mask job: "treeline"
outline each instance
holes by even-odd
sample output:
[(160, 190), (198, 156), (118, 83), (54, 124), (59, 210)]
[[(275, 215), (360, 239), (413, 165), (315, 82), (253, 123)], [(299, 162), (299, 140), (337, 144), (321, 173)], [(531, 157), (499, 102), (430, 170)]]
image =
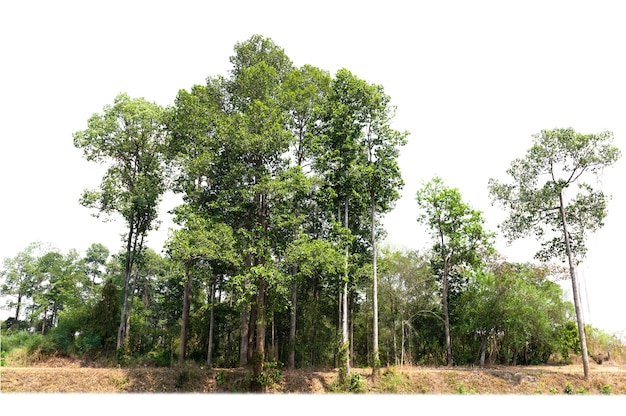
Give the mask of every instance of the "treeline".
[[(409, 135), (391, 128), (395, 109), (381, 85), (371, 84), (342, 68), (333, 75), (311, 65), (295, 67), (283, 50), (267, 38), (257, 35), (235, 45), (229, 74), (208, 77), (205, 84), (179, 91), (172, 105), (167, 108), (122, 94), (87, 121), (87, 129), (74, 133), (74, 144), (88, 160), (105, 164), (108, 168), (98, 189), (84, 191), (79, 202), (99, 216), (121, 216), (126, 224), (122, 251), (110, 255), (107, 249), (95, 243), (82, 258), (74, 251), (66, 254), (32, 245), (4, 264), (2, 294), (13, 296), (9, 306), (15, 313), (6, 328), (27, 328), (51, 336), (57, 348), (66, 352), (111, 354), (122, 361), (142, 355), (165, 365), (191, 358), (219, 366), (253, 366), (255, 379), (259, 381), (266, 362), (282, 362), (289, 368), (313, 366), (341, 367), (345, 376), (352, 366), (391, 364), (543, 363), (554, 357), (566, 359), (577, 350), (578, 335), (571, 307), (554, 281), (557, 272), (543, 265), (511, 264), (499, 258), (493, 247), (494, 234), (484, 229), (483, 214), (462, 200), (460, 192), (434, 177), (417, 192), (416, 218), (432, 232), (432, 247), (423, 254), (377, 247), (383, 232), (379, 218), (392, 209), (404, 185), (397, 159)], [(159, 201), (168, 189), (182, 196), (183, 203), (173, 210), (176, 229), (171, 232), (161, 255), (145, 247), (149, 232), (157, 226)], [(500, 199), (508, 198), (513, 187), (498, 187)]]
[[(33, 243), (13, 257), (4, 260), (2, 293), (11, 296), (8, 306), (14, 314), (2, 324), (5, 334), (23, 330), (45, 335), (46, 342), (41, 343), (37, 352), (97, 357), (115, 357), (123, 285), (124, 251), (111, 255), (104, 245), (93, 243), (82, 256), (75, 250), (65, 253), (40, 243)], [(572, 353), (580, 353), (572, 305), (564, 301), (561, 288), (553, 279), (556, 271), (546, 266), (515, 264), (493, 258), (481, 272), (458, 282), (449, 299), (455, 364), (538, 364), (552, 361), (567, 361)], [(383, 365), (439, 365), (447, 362), (441, 308), (441, 283), (432, 272), (432, 256), (384, 247), (379, 250), (380, 356)], [(128, 335), (120, 355), (120, 360), (167, 366), (177, 362), (180, 344), (185, 275), (179, 260), (144, 248), (133, 270), (133, 279), (125, 329)], [(243, 296), (236, 276), (224, 274), (215, 279), (198, 275), (192, 281), (187, 341), (187, 358), (219, 367), (236, 367), (240, 365), (241, 318), (244, 309)], [(319, 270), (309, 279), (303, 279), (296, 291), (298, 301), (297, 328), (294, 359), (296, 367), (337, 367), (341, 333), (338, 315), (341, 268), (340, 254), (334, 269)], [(349, 330), (352, 366), (372, 366), (372, 324), (371, 269), (364, 267), (349, 294)], [(290, 280), (285, 278), (274, 285), (267, 315), (267, 360), (287, 363), (289, 358), (291, 321)], [(309, 253), (311, 270), (321, 263), (327, 255), (321, 246)]]

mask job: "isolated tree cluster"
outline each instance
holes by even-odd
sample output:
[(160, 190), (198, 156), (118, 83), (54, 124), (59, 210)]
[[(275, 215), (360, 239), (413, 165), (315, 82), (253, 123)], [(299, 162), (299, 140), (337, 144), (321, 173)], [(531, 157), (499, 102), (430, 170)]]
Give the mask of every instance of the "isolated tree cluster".
[[(422, 253), (377, 246), (384, 232), (379, 218), (392, 210), (404, 185), (397, 159), (409, 135), (391, 127), (395, 109), (381, 85), (371, 84), (342, 68), (333, 75), (311, 65), (295, 67), (282, 49), (267, 38), (257, 35), (235, 45), (229, 74), (208, 77), (205, 84), (180, 90), (169, 108), (122, 94), (87, 121), (87, 128), (74, 134), (74, 142), (86, 159), (108, 166), (99, 188), (85, 191), (79, 202), (100, 216), (124, 219), (123, 249), (112, 255), (100, 244), (91, 245), (84, 257), (33, 244), (4, 263), (2, 294), (12, 295), (9, 306), (16, 313), (5, 325), (12, 329), (29, 328), (54, 335), (60, 349), (77, 353), (103, 352), (124, 360), (147, 356), (159, 364), (183, 363), (184, 359), (205, 360), (209, 366), (250, 366), (259, 388), (268, 362), (281, 362), (289, 367), (334, 366), (346, 377), (353, 365), (371, 365), (376, 376), (380, 364), (538, 363), (579, 350), (573, 311), (555, 280), (563, 271), (545, 264), (556, 256), (568, 255), (573, 273), (576, 259), (583, 260), (585, 233), (597, 229), (606, 214), (606, 196), (580, 181), (582, 173), (593, 173), (617, 160), (620, 152), (610, 145), (611, 134), (581, 135), (570, 130), (543, 131), (527, 158), (512, 162), (513, 185), (490, 180), (489, 191), (512, 214), (501, 228), (511, 240), (533, 232), (542, 238), (550, 229), (557, 234), (539, 252), (540, 263), (512, 264), (500, 258), (492, 246), (495, 233), (485, 230), (483, 214), (464, 201), (458, 189), (447, 186), (441, 178), (433, 178), (416, 192), (416, 219), (432, 233), (432, 248)], [(160, 255), (145, 246), (150, 231), (158, 226), (159, 201), (168, 189), (182, 197), (183, 203), (173, 210), (175, 225)], [(569, 206), (561, 200), (564, 190), (577, 182), (583, 191)], [(537, 190), (537, 178), (544, 173), (549, 177)]]

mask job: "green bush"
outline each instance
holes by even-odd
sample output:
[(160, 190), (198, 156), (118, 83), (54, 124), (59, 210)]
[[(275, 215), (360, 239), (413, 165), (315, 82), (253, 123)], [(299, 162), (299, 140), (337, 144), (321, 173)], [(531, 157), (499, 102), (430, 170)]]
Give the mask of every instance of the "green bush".
[(362, 393), (367, 392), (367, 385), (363, 377), (359, 373), (352, 372), (350, 377), (344, 377), (343, 383), (341, 376), (330, 385), (330, 391), (337, 393)]
[(256, 380), (259, 385), (263, 387), (271, 387), (280, 382), (281, 376), (282, 378), (282, 373), (280, 369), (281, 365), (278, 361), (274, 361), (263, 362), (263, 369), (261, 373)]
[(612, 394), (611, 393), (611, 386), (610, 384), (606, 384), (602, 386), (601, 385), (600, 390), (601, 394), (608, 395)]
[(565, 386), (564, 392), (569, 395), (574, 394), (574, 390), (573, 385), (569, 382), (567, 382)]

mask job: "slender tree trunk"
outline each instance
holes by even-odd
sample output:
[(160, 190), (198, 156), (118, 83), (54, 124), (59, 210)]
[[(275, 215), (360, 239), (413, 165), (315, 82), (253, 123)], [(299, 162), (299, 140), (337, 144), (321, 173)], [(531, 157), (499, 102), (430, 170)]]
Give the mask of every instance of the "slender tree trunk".
[(44, 308), (43, 320), (42, 321), (41, 334), (44, 335), (45, 335), (46, 324), (47, 316), (47, 308), (48, 307)]
[(18, 294), (16, 309), (15, 316), (15, 321), (16, 325), (19, 320), (19, 316), (21, 307), (22, 299), (22, 294), (21, 290)]
[[(314, 318), (312, 324), (313, 326), (311, 335), (310, 352), (310, 364), (312, 367), (316, 365), (317, 339), (317, 326), (318, 320)], [(313, 284), (313, 304), (312, 308), (313, 310), (313, 316), (317, 316), (318, 312), (318, 304), (319, 300), (318, 281), (317, 276), (315, 276)]]
[(296, 305), (297, 299), (297, 283), (294, 282), (292, 286), (291, 301), (290, 321), (289, 344), (288, 369), (295, 369), (295, 346), (296, 324), (296, 313), (297, 309)]
[(130, 333), (131, 319), (133, 307), (134, 297), (136, 290), (136, 286), (139, 273), (138, 268), (135, 272), (135, 277), (133, 281), (132, 287), (129, 294), (130, 298), (128, 309), (126, 315), (126, 321), (124, 335), (125, 333), (125, 340)]
[(447, 265), (443, 267), (445, 268), (443, 280), (443, 287), (442, 305), (444, 317), (444, 327), (446, 346), (446, 354), (447, 366), (450, 367), (453, 365), (453, 360), (451, 344), (451, 335), (449, 315), (448, 300), (448, 276)]
[[(342, 303), (342, 344), (341, 348), (342, 352), (342, 359), (345, 370), (345, 376), (348, 377), (350, 373), (350, 356), (349, 349), (348, 326), (348, 282), (349, 276), (348, 272), (349, 258), (349, 246), (346, 244), (345, 252), (344, 277)], [(347, 197), (345, 201), (344, 226), (347, 229), (349, 224), (348, 219), (349, 208), (348, 207), (348, 200)]]
[[(266, 331), (265, 322), (265, 288), (266, 284), (265, 279), (261, 277), (258, 282), (258, 292), (256, 312), (256, 337), (255, 335), (256, 340), (253, 360), (254, 364), (253, 371), (256, 380), (262, 373), (265, 356), (265, 329)], [(253, 383), (253, 390), (257, 390), (263, 387), (257, 384), (255, 380)]]
[[(252, 307), (246, 302), (242, 305), (241, 322), (241, 330), (240, 353), (239, 366), (244, 367), (248, 365), (249, 357), (249, 341), (250, 335), (249, 316), (249, 311)], [(248, 270), (251, 266), (251, 255), (247, 253), (245, 261), (245, 266)], [(246, 282), (243, 284), (247, 286), (248, 282)]]
[(210, 306), (210, 312), (209, 331), (207, 353), (207, 366), (210, 370), (212, 363), (212, 352), (214, 329), (214, 315), (215, 293), (215, 284), (211, 284)]
[(480, 361), (479, 363), (480, 367), (484, 367), (485, 363), (486, 349), (486, 335), (482, 335), (484, 336), (481, 338), (480, 359)]
[(401, 355), (400, 364), (403, 365), (405, 364), (405, 321), (403, 315), (401, 318)]
[(352, 368), (354, 365), (354, 359), (355, 355), (354, 350), (354, 315), (353, 311), (354, 299), (354, 291), (350, 289), (349, 302), (349, 334), (350, 356), (350, 364)]
[(184, 289), (183, 306), (181, 321), (180, 341), (179, 350), (178, 360), (178, 364), (180, 367), (183, 363), (185, 357), (187, 340), (187, 330), (189, 318), (191, 295), (191, 277), (189, 269), (189, 266), (186, 266), (185, 274), (186, 276), (186, 281)]
[(392, 326), (392, 345), (394, 360), (394, 365), (398, 365), (397, 342), (397, 333), (396, 335), (397, 327), (397, 321), (394, 315), (393, 319)]
[(573, 298), (577, 320), (579, 338), (580, 340), (584, 374), (584, 379), (589, 380), (590, 376), (590, 371), (584, 324), (582, 313), (576, 269), (571, 249), (564, 205), (563, 196), (563, 190), (559, 194), (559, 206), (564, 238), (568, 260), (573, 293)]
[(120, 324), (117, 337), (116, 350), (119, 351), (125, 338), (125, 333), (124, 333), (126, 322), (127, 298), (132, 270), (133, 260), (132, 258), (133, 254), (132, 246), (133, 248), (134, 228), (134, 217), (130, 224), (129, 231), (126, 252), (125, 264), (124, 279), (125, 280), (123, 293), (121, 313)]
[[(264, 276), (259, 276), (257, 284), (256, 317), (256, 340), (254, 352), (254, 364), (253, 373), (256, 380), (252, 383), (254, 390), (263, 388), (256, 381), (261, 376), (263, 369), (263, 365), (265, 358), (265, 338), (266, 334), (265, 311), (265, 296), (266, 282)], [(268, 228), (267, 219), (268, 213), (267, 196), (264, 194), (259, 195), (260, 224), (263, 234), (263, 238), (265, 241)], [(257, 260), (257, 264), (262, 265), (266, 262), (264, 257)]]
[(241, 332), (240, 351), (239, 366), (243, 367), (247, 366), (248, 360), (248, 340), (249, 336), (248, 313), (249, 306), (244, 302), (243, 307), (241, 314)]
[[(379, 357), (378, 320), (378, 297), (377, 274), (377, 255), (376, 232), (376, 213), (374, 201), (374, 193), (372, 190), (371, 195), (371, 233), (372, 255), (373, 279), (373, 291), (372, 295), (373, 305), (373, 361), (372, 366), (373, 370), (372, 375), (374, 381), (378, 378), (379, 374), (380, 361)], [(394, 334), (394, 349), (395, 347), (395, 332)]]
[(258, 296), (256, 293), (252, 298), (249, 315), (248, 331), (247, 348), (247, 361), (248, 365), (253, 363), (255, 348), (255, 343), (256, 329), (258, 308), (257, 307)]

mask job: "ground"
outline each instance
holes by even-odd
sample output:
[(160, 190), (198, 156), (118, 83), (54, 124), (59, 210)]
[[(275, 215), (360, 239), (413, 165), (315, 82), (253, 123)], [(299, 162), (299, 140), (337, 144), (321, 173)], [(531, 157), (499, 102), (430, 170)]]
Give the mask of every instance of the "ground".
[[(608, 362), (601, 365), (592, 364), (590, 381), (584, 380), (581, 364), (562, 366), (495, 366), (486, 368), (468, 367), (392, 367), (382, 368), (378, 380), (374, 381), (371, 376), (371, 369), (352, 369), (359, 376), (361, 391), (371, 394), (466, 394), (499, 395), (603, 394), (626, 395), (626, 366)], [(0, 368), (0, 392), (5, 393), (63, 393), (114, 393), (118, 392), (135, 393), (246, 393), (246, 381), (250, 375), (243, 369), (206, 369), (199, 366), (186, 366), (182, 368), (103, 368), (91, 363), (61, 358), (54, 358), (26, 367), (14, 367), (8, 366)], [(299, 369), (295, 370), (282, 370), (279, 381), (266, 389), (267, 393), (323, 394), (339, 392), (337, 386), (338, 372), (334, 369)]]

